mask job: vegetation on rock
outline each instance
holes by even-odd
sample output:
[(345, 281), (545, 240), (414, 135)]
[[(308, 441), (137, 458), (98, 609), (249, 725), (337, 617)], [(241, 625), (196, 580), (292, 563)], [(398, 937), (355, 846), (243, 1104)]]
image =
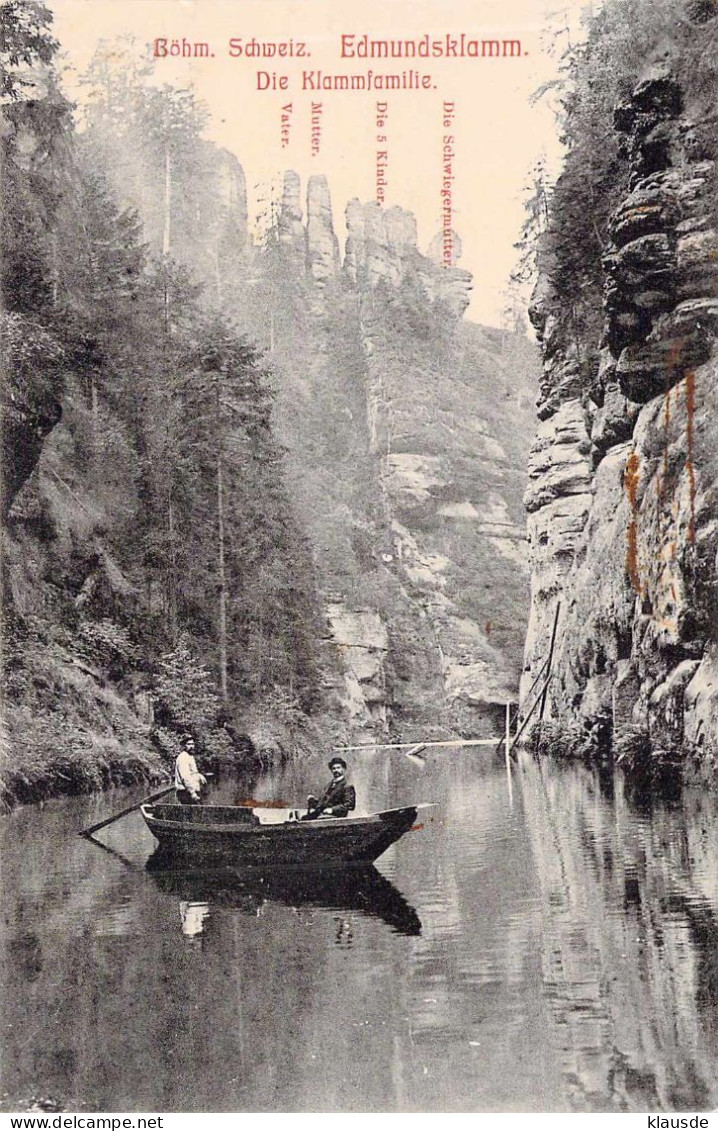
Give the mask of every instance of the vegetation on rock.
[[(259, 697), (289, 686), (301, 712), (317, 707), (320, 676), (312, 642), (316, 632), (312, 566), (306, 543), (293, 518), (282, 475), (282, 453), (271, 430), (272, 393), (263, 357), (230, 320), (208, 314), (200, 282), (172, 259), (170, 238), (158, 255), (147, 243), (147, 220), (118, 196), (104, 169), (120, 123), (141, 164), (159, 155), (158, 183), (195, 175), (177, 155), (200, 141), (202, 110), (180, 92), (129, 85), (133, 115), (122, 118), (110, 77), (94, 72), (89, 124), (78, 134), (54, 76), (50, 13), (41, 4), (22, 0), (3, 7), (6, 100), (3, 137), (3, 465), (7, 531), (4, 548), (5, 674), (11, 756), (2, 773), (7, 799), (97, 784), (158, 769), (148, 696), (156, 697), (172, 733), (190, 726), (211, 743), (220, 708), (231, 716)], [(169, 706), (168, 657), (180, 648), (185, 675), (201, 672), (213, 708), (192, 688), (181, 712)]]
[(527, 501), (532, 562), (532, 607), (526, 654), (527, 683), (545, 657), (557, 600), (563, 609), (551, 699), (556, 717), (567, 732), (605, 724), (615, 737), (615, 753), (625, 764), (638, 765), (649, 751), (655, 765), (679, 762), (711, 777), (718, 763), (718, 734), (714, 663), (716, 611), (711, 585), (716, 548), (715, 462), (716, 210), (718, 131), (714, 104), (718, 7), (675, 0), (609, 0), (588, 23), (585, 43), (568, 51), (560, 84), (561, 123), (567, 147), (563, 171), (553, 187), (542, 178), (530, 203), (525, 238), (526, 266), (535, 261), (539, 274), (531, 315), (542, 343), (544, 371), (539, 404), (540, 425), (532, 453)]

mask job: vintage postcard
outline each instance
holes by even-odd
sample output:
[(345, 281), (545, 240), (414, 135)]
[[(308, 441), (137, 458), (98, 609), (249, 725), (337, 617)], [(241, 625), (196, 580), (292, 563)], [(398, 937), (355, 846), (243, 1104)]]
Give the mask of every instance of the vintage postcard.
[(718, 1101), (718, 709), (717, 178), (718, 2), (714, 0), (141, 0), (1, 0), (3, 665), (0, 769), (3, 907), (1, 1109), (31, 1128), (98, 1127), (101, 1114), (121, 1113), (125, 1127), (173, 1128), (172, 1117), (276, 1113), (641, 1114), (641, 1126), (708, 1128)]

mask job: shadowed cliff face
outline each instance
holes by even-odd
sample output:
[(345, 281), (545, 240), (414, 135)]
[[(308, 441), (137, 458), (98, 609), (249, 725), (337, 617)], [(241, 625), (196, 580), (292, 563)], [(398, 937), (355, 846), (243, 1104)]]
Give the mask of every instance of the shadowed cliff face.
[[(36, 466), (45, 439), (60, 419), (67, 361), (59, 333), (46, 327), (36, 308), (52, 298), (42, 276), (43, 255), (47, 256), (49, 232), (56, 220), (57, 199), (47, 190), (58, 168), (62, 168), (62, 121), (68, 106), (56, 92), (46, 65), (28, 66), (28, 59), (14, 58), (3, 78), (11, 90), (0, 110), (0, 159), (2, 169), (0, 220), (0, 245), (2, 249), (0, 280), (0, 428), (2, 443), (0, 462), (0, 495), (4, 522), (14, 501)], [(47, 193), (39, 210), (34, 194), (40, 187)], [(12, 19), (3, 35), (10, 43)], [(48, 117), (54, 125), (47, 129)]]
[(276, 376), (277, 428), (288, 453), (290, 489), (301, 520), (310, 536), (325, 595), (330, 634), (341, 662), (335, 689), (356, 724), (382, 729), (391, 724), (475, 728), (512, 698), (520, 666), (527, 578), (521, 495), (530, 426), (530, 392), (535, 353), (525, 336), (462, 322), (471, 286), (471, 274), (457, 267), (444, 268), (418, 251), (415, 218), (404, 210), (351, 201), (347, 208), (347, 243), (342, 263), (333, 227), (328, 185), (322, 176), (309, 179), (304, 213), (297, 177), (286, 173), (271, 256), (257, 251), (254, 288), (247, 305), (248, 332), (269, 345)]
[(30, 477), (37, 464), (45, 439), (59, 421), (62, 413), (61, 397), (64, 378), (62, 370), (61, 350), (52, 339), (20, 315), (5, 315), (0, 329), (1, 343), (4, 356), (2, 406), (0, 410), (2, 425), (2, 459), (0, 477), (0, 495), (2, 499), (2, 516), (5, 520), (18, 493)]
[(711, 773), (718, 753), (718, 674), (716, 650), (715, 562), (718, 545), (718, 374), (714, 346), (718, 317), (718, 249), (713, 208), (715, 165), (708, 142), (716, 123), (687, 107), (671, 61), (665, 57), (645, 71), (630, 97), (617, 108), (614, 121), (627, 173), (627, 192), (612, 215), (604, 260), (604, 347), (587, 363), (592, 343), (574, 339), (549, 278), (540, 281), (532, 316), (543, 343), (544, 372), (539, 409), (540, 424), (529, 463), (528, 511), (532, 577), (532, 609), (525, 656), (525, 691), (547, 655), (556, 604), (562, 602), (550, 703), (562, 726), (614, 735), (619, 749), (644, 742), (656, 761), (688, 761)]
[(442, 267), (436, 256), (418, 251), (415, 218), (405, 210), (351, 201), (347, 208), (347, 238), (343, 256), (334, 230), (328, 182), (317, 174), (303, 187), (294, 171), (285, 173), (279, 193), (266, 204), (263, 235), (249, 238), (244, 173), (233, 156), (209, 147), (188, 170), (172, 167), (172, 192), (158, 173), (148, 185), (123, 176), (125, 162), (113, 165), (116, 192), (141, 211), (152, 246), (159, 252), (169, 231), (170, 252), (203, 281), (206, 306), (223, 311), (268, 353), (275, 394), (274, 427), (286, 452), (287, 486), (298, 520), (308, 534), (327, 616), (327, 638), (322, 648), (328, 685), (355, 724), (383, 729), (391, 724), (473, 728), (513, 697), (520, 670), (527, 599), (526, 546), (520, 495), (533, 414), (530, 407), (535, 351), (524, 335), (462, 322), (471, 290), (471, 274), (458, 266)]

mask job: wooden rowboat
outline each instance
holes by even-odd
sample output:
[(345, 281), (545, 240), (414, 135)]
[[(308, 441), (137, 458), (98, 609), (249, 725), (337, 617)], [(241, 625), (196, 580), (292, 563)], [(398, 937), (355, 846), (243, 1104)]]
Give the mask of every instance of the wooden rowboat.
[(393, 809), (366, 816), (299, 821), (291, 818), (292, 811), (273, 812), (270, 818), (265, 812), (243, 807), (213, 805), (189, 806), (160, 804), (141, 806), (141, 814), (165, 856), (200, 863), (208, 861), (256, 866), (299, 867), (372, 863), (415, 824), (420, 805)]

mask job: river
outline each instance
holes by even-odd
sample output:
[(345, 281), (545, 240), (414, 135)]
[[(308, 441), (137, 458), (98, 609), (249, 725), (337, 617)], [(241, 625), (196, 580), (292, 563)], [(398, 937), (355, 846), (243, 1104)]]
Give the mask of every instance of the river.
[[(74, 834), (142, 794), (126, 791), (23, 808), (2, 819), (2, 1110), (22, 1110), (39, 1101), (64, 1111), (407, 1111), (428, 1112), (713, 1110), (718, 1104), (718, 801), (700, 789), (661, 799), (631, 794), (624, 780), (578, 765), (537, 762), (524, 754), (508, 780), (505, 764), (487, 748), (429, 750), (424, 768), (398, 753), (360, 753), (349, 767), (363, 812), (423, 800), (437, 805), (421, 813), (421, 824), (355, 880), (172, 874), (152, 869), (153, 840), (136, 813), (99, 833), (112, 854)], [(224, 802), (247, 795), (296, 803), (330, 776), (323, 759), (252, 780), (221, 780), (213, 799)]]

